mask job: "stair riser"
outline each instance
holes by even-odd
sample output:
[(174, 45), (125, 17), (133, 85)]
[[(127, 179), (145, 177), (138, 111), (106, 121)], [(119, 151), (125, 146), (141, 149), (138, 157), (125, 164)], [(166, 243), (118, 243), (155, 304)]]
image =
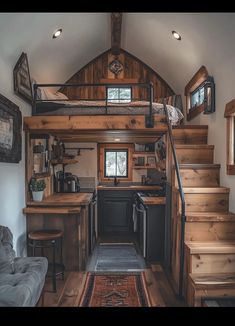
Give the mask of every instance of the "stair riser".
[[(216, 187), (220, 185), (220, 170), (219, 168), (217, 169), (194, 169), (196, 170), (190, 169), (180, 169), (180, 173), (183, 186), (186, 187)], [(175, 175), (175, 186), (177, 187), (178, 185), (177, 180)]]
[(208, 129), (173, 129), (173, 135), (175, 144), (207, 144), (207, 139)]
[(194, 274), (199, 273), (233, 273), (235, 270), (235, 253), (233, 254), (218, 253), (215, 253), (211, 254), (191, 254), (189, 258), (188, 264), (189, 272)]
[(211, 148), (197, 148), (193, 149), (177, 148), (176, 151), (177, 158), (179, 163), (196, 164), (212, 164), (213, 162), (213, 151), (215, 151)]
[(197, 289), (196, 286), (190, 282), (189, 282), (187, 294), (187, 302), (188, 306), (193, 307), (201, 307), (202, 305), (202, 298), (218, 298), (227, 296), (230, 297), (234, 297), (235, 295), (235, 284), (234, 284), (228, 288), (229, 287), (221, 288), (216, 288), (216, 284), (214, 289), (206, 289), (208, 288), (202, 289), (203, 288)]
[[(229, 207), (229, 193), (213, 193), (209, 194), (205, 193), (201, 194), (195, 194), (197, 193), (193, 194), (185, 194), (186, 210), (186, 212), (211, 212), (215, 211), (220, 212), (224, 211), (224, 212), (228, 211)], [(180, 204), (179, 202), (179, 206), (180, 208)]]
[(235, 221), (233, 222), (200, 222), (196, 221), (198, 222), (186, 222), (185, 227), (185, 241), (219, 241), (234, 240), (235, 238)]

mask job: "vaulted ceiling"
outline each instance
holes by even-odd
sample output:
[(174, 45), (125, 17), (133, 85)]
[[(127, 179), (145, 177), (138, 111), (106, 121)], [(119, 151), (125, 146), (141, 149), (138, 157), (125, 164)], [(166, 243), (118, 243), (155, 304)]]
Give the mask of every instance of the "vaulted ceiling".
[[(181, 92), (191, 77), (203, 64), (207, 66), (209, 73), (213, 74), (213, 66), (223, 61), (229, 61), (234, 57), (235, 49), (234, 35), (235, 27), (235, 13), (123, 13), (122, 22), (121, 47), (143, 61), (160, 74), (176, 92)], [(110, 13), (0, 13), (0, 56), (13, 67), (22, 52), (27, 52), (31, 75), (39, 82), (64, 82), (77, 71), (95, 57), (111, 47), (111, 22)], [(52, 34), (58, 28), (64, 29), (61, 37), (52, 40)], [(182, 40), (178, 41), (173, 38), (170, 31), (175, 30), (181, 34)]]

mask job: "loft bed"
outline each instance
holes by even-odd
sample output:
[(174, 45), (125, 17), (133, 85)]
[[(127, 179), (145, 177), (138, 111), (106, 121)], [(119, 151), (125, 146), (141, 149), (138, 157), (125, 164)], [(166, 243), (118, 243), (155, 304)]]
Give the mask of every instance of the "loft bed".
[[(183, 112), (181, 96), (179, 95), (175, 95), (164, 98), (157, 99), (157, 102), (154, 101), (153, 87), (152, 83), (143, 83), (113, 84), (98, 83), (100, 84), (34, 84), (34, 94), (32, 115), (35, 116), (47, 117), (48, 121), (51, 120), (48, 116), (58, 117), (62, 116), (73, 117), (74, 122), (76, 120), (76, 116), (81, 118), (80, 121), (84, 120), (81, 116), (97, 116), (96, 119), (100, 120), (99, 116), (103, 116), (104, 121), (115, 120), (116, 116), (118, 120), (122, 116), (138, 116), (144, 116), (145, 124), (145, 128), (154, 128), (155, 122), (153, 121), (164, 122), (165, 118), (164, 108), (162, 103), (165, 101), (169, 116), (170, 121), (172, 125), (178, 125), (183, 117), (182, 110)], [(102, 99), (81, 99), (83, 98), (70, 99), (64, 94), (58, 91), (53, 93), (48, 90), (54, 88), (59, 88), (63, 90), (72, 87), (82, 88), (99, 87), (113, 87), (141, 87), (147, 89), (145, 100), (134, 99), (120, 103), (116, 103), (115, 100), (108, 100), (108, 96)], [(159, 115), (156, 119), (155, 115)], [(125, 117), (123, 121), (127, 121)]]

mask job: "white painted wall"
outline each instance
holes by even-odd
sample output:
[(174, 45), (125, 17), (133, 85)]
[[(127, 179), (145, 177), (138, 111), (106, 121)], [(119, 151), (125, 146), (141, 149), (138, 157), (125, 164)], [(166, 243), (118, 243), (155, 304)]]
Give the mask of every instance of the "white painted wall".
[[(221, 170), (220, 174), (221, 178), (221, 185), (223, 186), (230, 187), (230, 211), (235, 212), (235, 176), (230, 176), (226, 174), (226, 120), (224, 117), (225, 104), (235, 98), (235, 94), (234, 90), (235, 80), (234, 70), (235, 66), (235, 59), (234, 55), (228, 60), (221, 60), (219, 63), (215, 61), (213, 57), (207, 59), (208, 62), (203, 62), (207, 69), (209, 74), (213, 76), (215, 81), (216, 89), (216, 112), (212, 114), (208, 115), (201, 114), (192, 120), (187, 123), (190, 124), (205, 124), (209, 126), (209, 133), (208, 144), (215, 145), (215, 150), (214, 163), (221, 163)], [(221, 58), (223, 58), (223, 49), (221, 49)]]
[[(4, 163), (0, 162), (0, 224), (9, 227), (13, 234), (14, 242), (14, 248), (16, 251), (17, 255), (25, 255), (26, 233), (26, 219), (22, 212), (22, 209), (25, 205), (25, 165), (24, 134), (22, 130), (22, 160), (18, 163)], [(21, 52), (14, 54), (12, 62), (5, 59), (0, 55), (0, 93), (20, 107), (22, 114), (22, 120), (24, 116), (31, 115), (31, 106), (14, 94), (13, 85), (13, 69), (16, 62), (21, 53)]]

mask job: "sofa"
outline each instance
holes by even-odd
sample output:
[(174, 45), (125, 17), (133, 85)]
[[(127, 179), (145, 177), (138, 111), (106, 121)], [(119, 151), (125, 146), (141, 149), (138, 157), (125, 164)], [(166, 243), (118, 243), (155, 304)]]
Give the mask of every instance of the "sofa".
[(48, 262), (46, 257), (15, 257), (15, 252), (13, 249), (13, 236), (9, 228), (4, 226), (0, 226), (0, 307), (8, 307), (12, 306), (16, 307), (23, 306), (31, 307), (36, 305), (42, 292), (48, 267)]

